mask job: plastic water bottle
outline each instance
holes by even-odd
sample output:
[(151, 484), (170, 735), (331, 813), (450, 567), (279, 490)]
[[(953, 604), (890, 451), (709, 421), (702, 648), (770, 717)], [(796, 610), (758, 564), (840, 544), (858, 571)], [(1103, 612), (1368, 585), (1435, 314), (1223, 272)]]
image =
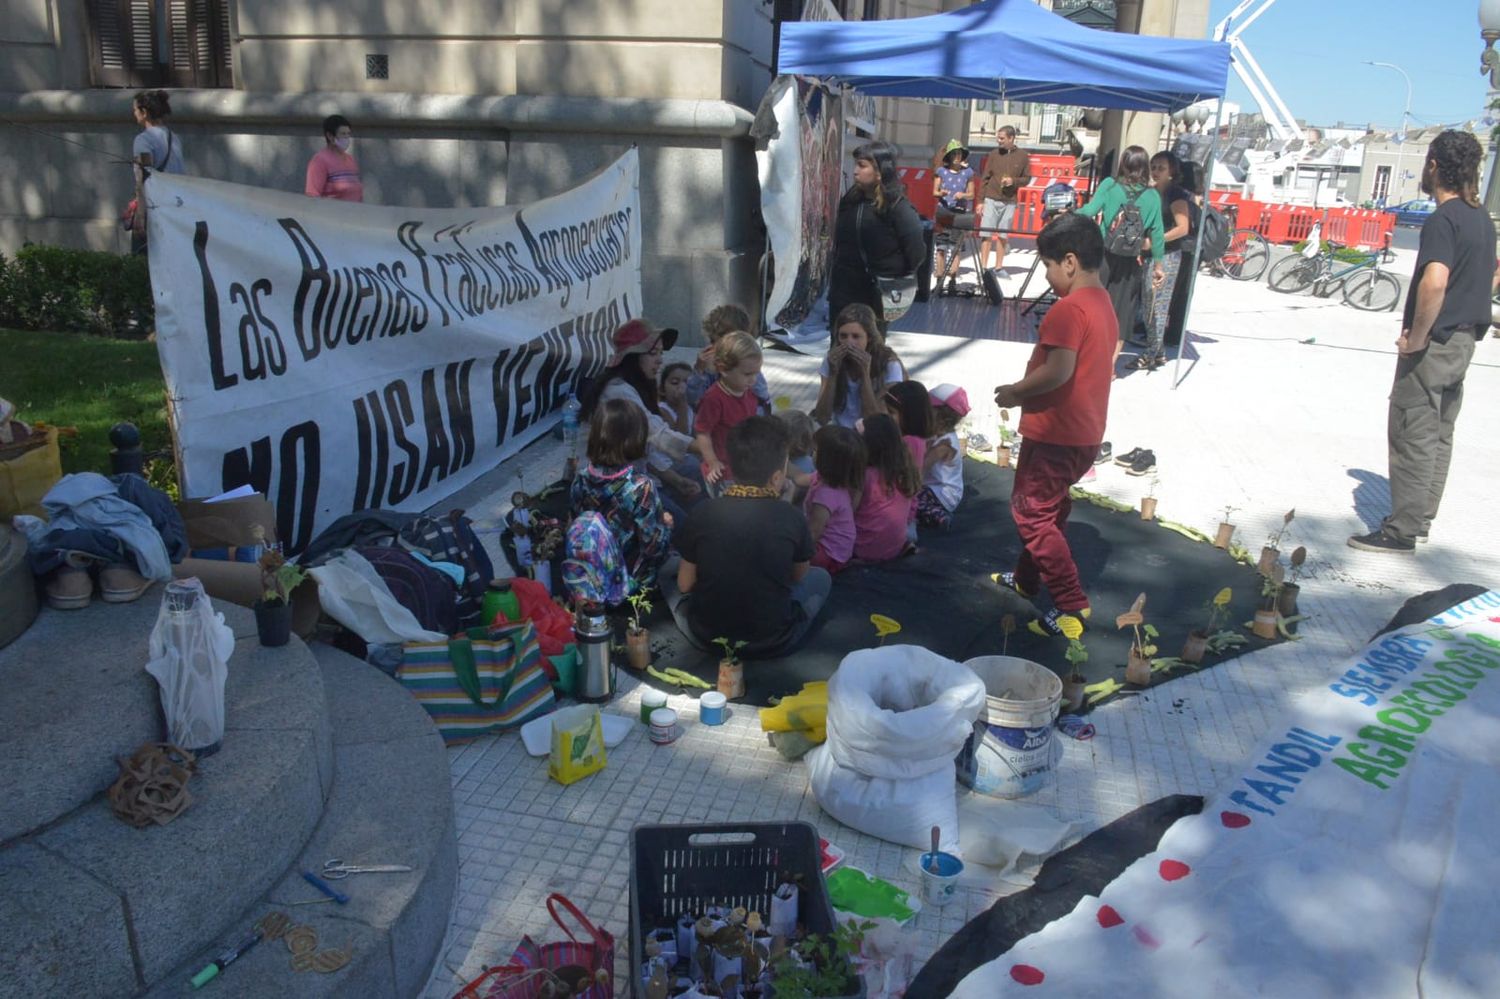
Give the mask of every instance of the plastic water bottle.
[(570, 394), (562, 412), (562, 425), (566, 454), (566, 477), (571, 478), (576, 472), (578, 463), (581, 405), (575, 394)]

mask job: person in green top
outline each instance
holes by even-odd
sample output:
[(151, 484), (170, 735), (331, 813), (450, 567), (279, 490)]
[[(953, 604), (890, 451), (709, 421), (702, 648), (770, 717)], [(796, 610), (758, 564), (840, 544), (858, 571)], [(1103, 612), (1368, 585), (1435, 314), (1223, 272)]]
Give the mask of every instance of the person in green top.
[(1159, 289), (1165, 281), (1163, 261), (1165, 246), (1161, 199), (1149, 181), (1149, 156), (1144, 148), (1132, 145), (1121, 156), (1116, 175), (1103, 181), (1089, 201), (1077, 210), (1078, 214), (1097, 219), (1108, 249), (1111, 229), (1124, 206), (1133, 200), (1141, 215), (1146, 235), (1140, 254), (1128, 255), (1106, 252), (1101, 276), (1114, 308), (1119, 328), (1114, 358), (1118, 360), (1125, 337), (1132, 331), (1143, 291), (1142, 254), (1149, 251), (1153, 261), (1152, 286)]

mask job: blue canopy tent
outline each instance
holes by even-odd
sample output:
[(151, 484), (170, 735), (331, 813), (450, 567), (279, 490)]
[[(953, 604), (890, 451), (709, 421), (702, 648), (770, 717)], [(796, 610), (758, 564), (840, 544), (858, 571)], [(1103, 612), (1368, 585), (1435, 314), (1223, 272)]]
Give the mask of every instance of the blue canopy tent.
[(784, 22), (781, 27), (777, 72), (832, 79), (872, 96), (1031, 101), (1099, 108), (1174, 111), (1204, 99), (1223, 97), (1230, 65), (1230, 45), (1220, 42), (1113, 33), (1082, 27), (1027, 0), (984, 0), (961, 10), (917, 18), (852, 22)]
[[(1222, 99), (1232, 58), (1227, 42), (1110, 33), (1080, 26), (1027, 0), (982, 0), (962, 9), (918, 18), (849, 22), (784, 22), (780, 29), (777, 73), (826, 78), (871, 96), (1030, 101), (1095, 108), (1171, 112), (1206, 99)], [(1219, 130), (1216, 119), (1205, 175), (1211, 177)], [(1178, 385), (1183, 352), (1179, 350), (1172, 385)], [(1197, 268), (1186, 290), (1190, 310)], [(1195, 249), (1201, 251), (1202, 226)]]

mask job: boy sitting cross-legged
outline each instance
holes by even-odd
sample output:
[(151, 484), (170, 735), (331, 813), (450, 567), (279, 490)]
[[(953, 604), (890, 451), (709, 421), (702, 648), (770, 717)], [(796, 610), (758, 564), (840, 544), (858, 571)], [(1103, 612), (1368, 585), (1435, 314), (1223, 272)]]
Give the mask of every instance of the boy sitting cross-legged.
[(783, 423), (771, 416), (753, 416), (734, 426), (728, 434), (726, 448), (736, 479), (721, 497), (701, 503), (691, 511), (676, 540), (681, 562), (665, 566), (659, 576), (664, 596), (681, 631), (693, 645), (707, 649), (717, 637), (748, 643), (741, 656), (767, 658), (788, 654), (801, 642), (831, 591), (831, 576), (826, 570), (809, 566), (815, 549), (805, 517), (796, 506), (780, 501), (788, 460), (788, 433)]
[(1103, 440), (1118, 329), (1111, 301), (1100, 280), (1099, 268), (1105, 254), (1099, 227), (1081, 215), (1065, 214), (1050, 221), (1038, 235), (1037, 248), (1048, 282), (1059, 298), (1041, 324), (1038, 340), (1021, 381), (997, 387), (994, 398), (1001, 408), (1021, 406), (1020, 429), (1023, 441), (1014, 481), (1010, 508), (1023, 546), (1013, 572), (999, 573), (996, 580), (1030, 599), (1045, 585), (1055, 606), (1027, 627), (1042, 634), (1062, 634), (1059, 621), (1069, 615), (1081, 624), (1091, 613), (1064, 531), (1071, 507), (1069, 488), (1089, 470)]

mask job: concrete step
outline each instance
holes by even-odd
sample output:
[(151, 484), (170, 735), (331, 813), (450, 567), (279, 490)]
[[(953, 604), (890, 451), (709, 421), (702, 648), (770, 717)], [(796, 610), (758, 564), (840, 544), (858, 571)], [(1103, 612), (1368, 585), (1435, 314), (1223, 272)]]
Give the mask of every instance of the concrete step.
[[(0, 792), (7, 801), (29, 782), (57, 779), (54, 755), (90, 771), (90, 781), (67, 784), (74, 806), (0, 852), (0, 995), (128, 995), (141, 990), (227, 930), (236, 916), (277, 882), (317, 828), (335, 775), (332, 729), (319, 664), (298, 640), (281, 649), (263, 649), (254, 638), (253, 614), (230, 604), (217, 605), (238, 637), (226, 684), (226, 733), (221, 750), (203, 760), (188, 786), (194, 802), (169, 825), (135, 830), (113, 816), (98, 790), (98, 771), (116, 772), (109, 754), (158, 738), (154, 683), (144, 672), (144, 643), (160, 603), (160, 586), (135, 603), (43, 615), (20, 641), (4, 650), (4, 677), (45, 673), (60, 687), (31, 705), (34, 715), (10, 720), (18, 729), (7, 733), (22, 762), (8, 767)], [(51, 712), (66, 699), (66, 686), (83, 691), (77, 710), (66, 713), (70, 735), (60, 733)], [(93, 676), (122, 695), (115, 702), (86, 695)], [(61, 801), (54, 797), (45, 808), (56, 813)]]
[[(277, 883), (191, 959), (183, 962), (147, 995), (152, 999), (196, 995), (186, 981), (215, 956), (242, 939), (265, 913), (279, 910), (317, 930), (320, 949), (354, 948), (349, 965), (332, 974), (292, 971), (290, 952), (283, 942), (263, 942), (225, 970), (216, 985), (225, 996), (377, 997), (418, 995), (426, 982), (446, 932), (457, 879), (457, 848), (447, 756), (440, 737), (425, 713), (398, 684), (370, 666), (326, 645), (312, 646), (322, 671), (333, 732), (336, 777), (323, 819), (304, 848)], [(331, 857), (354, 863), (407, 864), (415, 869), (410, 873), (356, 874), (336, 884), (350, 899), (348, 904), (289, 905), (322, 897), (299, 873), (319, 869)]]

